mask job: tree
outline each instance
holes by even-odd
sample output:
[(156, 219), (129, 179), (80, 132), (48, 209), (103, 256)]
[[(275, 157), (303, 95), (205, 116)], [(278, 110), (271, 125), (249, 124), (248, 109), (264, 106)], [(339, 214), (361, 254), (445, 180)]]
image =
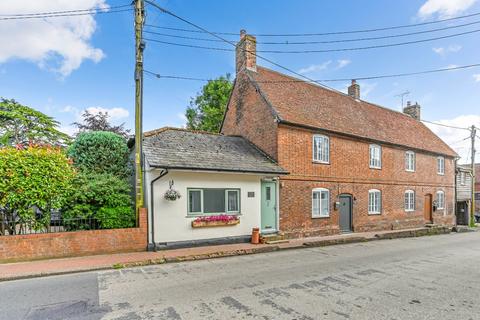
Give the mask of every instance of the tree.
[(229, 97), (233, 88), (233, 84), (230, 79), (230, 75), (226, 73), (226, 75), (210, 81), (203, 87), (201, 92), (196, 97), (191, 99), (190, 105), (187, 109), (185, 115), (187, 119), (187, 128), (189, 129), (213, 132), (219, 132)]
[(75, 173), (63, 151), (56, 148), (31, 146), (24, 149), (10, 147), (0, 148), (0, 234), (5, 234), (5, 230), (10, 234), (15, 234), (33, 230), (46, 230), (50, 224), (50, 215), (53, 210), (61, 209), (67, 200), (66, 195), (71, 188), (71, 184)]
[(70, 138), (67, 134), (63, 133), (58, 130), (59, 123), (52, 118), (32, 108), (20, 104), (14, 100), (1, 98), (0, 101), (0, 146), (27, 146), (29, 143), (38, 144), (64, 145), (70, 143)]
[(92, 113), (87, 110), (82, 113), (83, 123), (76, 122), (72, 123), (79, 129), (79, 132), (98, 131), (103, 131), (112, 132), (117, 134), (127, 139), (130, 135), (130, 130), (124, 128), (124, 123), (117, 126), (111, 125), (108, 120), (109, 118), (108, 112), (104, 112)]
[(82, 172), (87, 173), (108, 173), (123, 178), (129, 177), (131, 173), (131, 163), (129, 160), (129, 151), (125, 139), (119, 135), (112, 132), (98, 131), (96, 132), (83, 132), (78, 135), (68, 150), (68, 155), (73, 161), (73, 165)]
[(115, 228), (123, 228), (135, 226), (135, 213), (133, 205), (132, 188), (130, 184), (124, 179), (120, 178), (108, 173), (80, 173), (74, 179), (72, 191), (68, 196), (69, 200), (63, 211), (62, 217), (64, 220), (64, 225), (71, 230), (98, 228), (106, 229)]

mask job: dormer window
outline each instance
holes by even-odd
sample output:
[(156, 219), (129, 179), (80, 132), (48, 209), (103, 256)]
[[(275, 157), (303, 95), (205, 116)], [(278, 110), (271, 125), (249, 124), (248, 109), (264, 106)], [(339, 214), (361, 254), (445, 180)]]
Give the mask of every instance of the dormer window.
[(406, 151), (405, 156), (405, 170), (410, 172), (414, 172), (415, 170), (415, 153), (412, 151)]
[(330, 151), (329, 142), (329, 137), (322, 135), (314, 135), (313, 138), (313, 161), (315, 162), (328, 164), (330, 159), (329, 158), (329, 149)]
[(381, 156), (382, 158), (381, 150), (381, 146), (375, 144), (371, 144), (369, 147), (370, 160), (369, 162), (370, 168), (379, 169), (381, 169)]
[(444, 175), (445, 173), (445, 158), (441, 156), (437, 157), (437, 173), (440, 175)]

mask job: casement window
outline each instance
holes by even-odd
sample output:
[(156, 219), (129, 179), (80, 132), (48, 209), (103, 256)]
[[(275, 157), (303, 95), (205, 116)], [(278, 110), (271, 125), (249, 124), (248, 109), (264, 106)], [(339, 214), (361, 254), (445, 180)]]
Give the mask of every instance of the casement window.
[(236, 214), (240, 213), (240, 190), (238, 189), (204, 188), (206, 189), (188, 189), (188, 214), (191, 215), (230, 214)]
[(405, 203), (405, 211), (409, 212), (414, 211), (415, 211), (415, 192), (412, 190), (409, 190), (405, 191), (404, 199)]
[(444, 175), (445, 171), (445, 158), (441, 156), (437, 157), (437, 173), (441, 175)]
[(381, 214), (381, 191), (379, 190), (373, 189), (368, 191), (368, 214), (374, 215), (375, 214)]
[(381, 150), (381, 146), (373, 144), (372, 143), (369, 147), (370, 160), (369, 161), (370, 168), (381, 169), (381, 156), (382, 158)]
[(466, 183), (466, 173), (462, 171), (458, 174), (460, 174), (460, 183), (461, 185), (465, 185)]
[(415, 171), (415, 153), (412, 151), (406, 151), (405, 156), (405, 167), (406, 171), (413, 172)]
[(328, 189), (322, 188), (317, 188), (312, 190), (312, 218), (329, 217), (330, 207), (330, 193)]
[(445, 195), (443, 191), (438, 191), (436, 195), (437, 197), (436, 202), (437, 200), (437, 209), (444, 209), (445, 205)]
[(313, 161), (316, 162), (322, 163), (326, 163), (328, 164), (330, 160), (329, 153), (330, 152), (329, 137), (322, 135), (314, 135), (313, 138)]
[(478, 193), (475, 193), (475, 199), (476, 201), (480, 201), (480, 192), (476, 192)]

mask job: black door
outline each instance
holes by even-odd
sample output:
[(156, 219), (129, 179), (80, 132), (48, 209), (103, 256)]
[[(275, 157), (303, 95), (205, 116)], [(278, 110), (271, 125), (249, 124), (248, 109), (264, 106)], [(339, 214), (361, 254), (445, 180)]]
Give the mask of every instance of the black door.
[(457, 206), (456, 219), (457, 225), (468, 225), (469, 218), (468, 211), (468, 207), (467, 202), (457, 202)]
[(341, 232), (351, 232), (352, 230), (352, 197), (349, 195), (340, 195), (339, 200), (340, 204), (339, 209), (339, 225)]

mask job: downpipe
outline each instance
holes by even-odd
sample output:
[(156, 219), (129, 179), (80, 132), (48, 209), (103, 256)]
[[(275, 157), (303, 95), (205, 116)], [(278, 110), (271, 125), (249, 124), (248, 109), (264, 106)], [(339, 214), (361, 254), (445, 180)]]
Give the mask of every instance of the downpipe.
[(154, 199), (154, 184), (155, 182), (163, 177), (168, 174), (168, 169), (163, 169), (165, 170), (162, 170), (159, 176), (154, 179), (150, 182), (150, 198), (151, 218), (151, 231), (153, 247), (153, 251), (155, 252), (157, 251), (156, 247), (155, 236), (155, 228), (154, 221), (155, 223), (154, 216), (155, 218)]

